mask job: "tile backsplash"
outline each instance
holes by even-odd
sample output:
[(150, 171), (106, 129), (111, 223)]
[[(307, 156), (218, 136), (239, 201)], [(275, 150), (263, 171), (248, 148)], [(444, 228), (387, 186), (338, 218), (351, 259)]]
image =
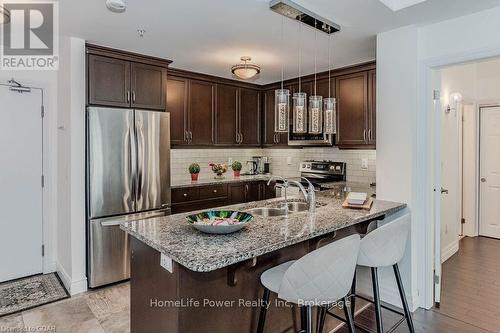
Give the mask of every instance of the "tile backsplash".
[[(253, 149), (171, 149), (171, 171), (172, 183), (177, 183), (189, 179), (188, 166), (194, 162), (200, 164), (201, 170), (200, 177), (205, 178), (212, 177), (212, 173), (208, 165), (211, 162), (228, 162), (229, 159), (241, 161), (245, 172), (247, 166), (245, 162), (249, 160), (254, 156), (269, 156), (271, 164), (271, 173), (285, 177), (297, 177), (300, 175), (299, 168), (299, 162), (306, 160), (333, 160), (347, 163), (347, 181), (367, 183), (375, 182), (376, 176), (376, 150), (340, 150), (336, 148), (319, 148), (289, 149), (276, 149), (272, 148), (264, 149), (257, 148)], [(367, 169), (362, 169), (362, 160), (367, 159)]]

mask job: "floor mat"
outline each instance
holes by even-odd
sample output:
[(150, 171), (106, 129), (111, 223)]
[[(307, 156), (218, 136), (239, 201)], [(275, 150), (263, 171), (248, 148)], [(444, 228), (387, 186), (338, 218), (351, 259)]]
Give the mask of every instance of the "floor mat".
[(37, 275), (5, 282), (0, 284), (0, 317), (6, 315), (25, 310), (45, 304), (68, 298), (69, 295), (56, 273), (41, 275)]

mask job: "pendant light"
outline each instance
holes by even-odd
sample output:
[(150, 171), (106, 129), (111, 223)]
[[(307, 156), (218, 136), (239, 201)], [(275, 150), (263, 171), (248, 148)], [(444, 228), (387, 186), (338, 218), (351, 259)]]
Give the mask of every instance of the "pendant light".
[[(309, 97), (309, 134), (323, 134), (323, 109), (322, 111), (323, 103), (322, 96), (317, 95), (317, 29), (315, 29), (315, 42), (314, 67), (314, 95)], [(317, 23), (315, 19), (315, 28)]]
[(287, 133), (289, 130), (289, 111), (290, 103), (289, 101), (290, 93), (288, 89), (284, 89), (283, 85), (284, 77), (284, 68), (283, 45), (283, 38), (284, 30), (283, 32), (284, 21), (284, 17), (282, 17), (281, 28), (281, 49), (282, 55), (281, 78), (281, 89), (275, 90), (275, 133)]
[(301, 91), (301, 28), (302, 24), (299, 19), (298, 45), (298, 92), (293, 94), (293, 133), (307, 133), (307, 94)]
[(336, 133), (336, 98), (331, 98), (331, 46), (330, 44), (331, 38), (329, 34), (328, 41), (328, 98), (324, 98), (324, 133), (332, 135)]

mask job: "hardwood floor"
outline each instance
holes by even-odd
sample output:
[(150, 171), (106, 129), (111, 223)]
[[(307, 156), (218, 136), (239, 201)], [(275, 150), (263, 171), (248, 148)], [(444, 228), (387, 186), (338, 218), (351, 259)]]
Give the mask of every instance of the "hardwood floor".
[(491, 332), (500, 332), (500, 240), (483, 237), (465, 237), (460, 242), (460, 250), (443, 264), (442, 296), (440, 307), (432, 310), (437, 313), (460, 320)]

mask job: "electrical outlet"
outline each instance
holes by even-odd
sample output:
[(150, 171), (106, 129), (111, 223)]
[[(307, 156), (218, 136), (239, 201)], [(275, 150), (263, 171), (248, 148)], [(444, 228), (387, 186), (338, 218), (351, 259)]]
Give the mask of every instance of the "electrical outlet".
[(228, 164), (231, 165), (232, 165), (233, 161), (234, 160), (230, 157), (229, 159), (228, 157)]
[(291, 165), (292, 163), (292, 158), (293, 157), (289, 156), (287, 158), (287, 165)]
[(167, 256), (163, 254), (161, 254), (160, 261), (160, 266), (171, 273), (173, 273), (173, 266), (172, 259)]
[(361, 161), (361, 169), (366, 170), (368, 169), (368, 159), (366, 158), (362, 158)]

